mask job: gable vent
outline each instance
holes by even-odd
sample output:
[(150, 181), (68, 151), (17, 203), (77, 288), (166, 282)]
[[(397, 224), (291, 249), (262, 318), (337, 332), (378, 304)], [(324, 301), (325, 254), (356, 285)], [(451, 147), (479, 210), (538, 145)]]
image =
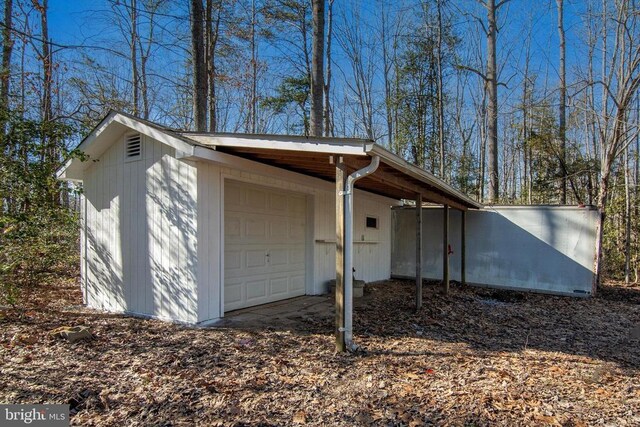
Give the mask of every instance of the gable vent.
[(125, 137), (125, 160), (128, 161), (139, 160), (142, 156), (142, 139), (140, 134), (133, 134)]

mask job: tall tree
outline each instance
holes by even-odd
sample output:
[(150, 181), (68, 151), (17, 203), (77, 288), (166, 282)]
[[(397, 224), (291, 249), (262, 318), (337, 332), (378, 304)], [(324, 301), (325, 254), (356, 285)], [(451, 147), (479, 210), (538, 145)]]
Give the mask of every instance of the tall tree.
[(207, 72), (204, 39), (204, 10), (202, 0), (191, 0), (191, 30), (193, 78), (193, 110), (195, 126), (196, 131), (202, 132), (206, 131), (207, 107)]
[(311, 77), (311, 100), (310, 123), (310, 134), (313, 136), (323, 136), (323, 100), (324, 78), (324, 18), (325, 0), (312, 0), (312, 11), (313, 29), (312, 52)]
[(257, 45), (256, 34), (257, 16), (255, 0), (251, 0), (251, 27), (250, 34), (251, 56), (251, 88), (250, 111), (250, 133), (256, 133), (257, 129), (257, 74)]
[(567, 194), (566, 139), (566, 90), (567, 92), (566, 79), (565, 59), (566, 51), (565, 34), (564, 23), (564, 0), (556, 0), (558, 17), (557, 24), (559, 39), (559, 76), (560, 80), (559, 97), (559, 118), (558, 137), (560, 145), (559, 150), (560, 163), (562, 173), (560, 197), (560, 204), (567, 204)]
[(137, 0), (131, 0), (130, 9), (130, 55), (132, 71), (133, 101), (133, 113), (135, 116), (139, 116), (140, 110), (140, 80), (139, 78), (137, 53), (138, 49), (138, 19)]
[(326, 81), (324, 87), (324, 131), (326, 136), (333, 136), (334, 131), (333, 126), (332, 113), (330, 101), (330, 95), (332, 72), (331, 54), (333, 31), (333, 6), (334, 0), (328, 0), (327, 27), (326, 54), (327, 71), (326, 72)]
[[(4, 7), (4, 23), (2, 31), (2, 67), (0, 71), (0, 109), (7, 110), (9, 106), (10, 76), (11, 60), (14, 43), (12, 31), (13, 13), (13, 0), (5, 0)], [(4, 133), (4, 122), (1, 127), (0, 132)]]
[(488, 197), (490, 203), (496, 203), (499, 198), (499, 178), (498, 155), (498, 91), (497, 89), (498, 81), (496, 59), (497, 52), (496, 51), (497, 23), (496, 14), (497, 10), (509, 0), (502, 0), (498, 3), (494, 0), (487, 0), (483, 4), (487, 12), (487, 23), (486, 34), (487, 38), (486, 79), (486, 87), (488, 103), (487, 105), (488, 123), (488, 164), (489, 184)]
[[(603, 87), (603, 107), (604, 115), (598, 120), (598, 133), (601, 171), (597, 201), (599, 212), (596, 239), (595, 285), (599, 284), (602, 272), (602, 253), (606, 213), (610, 196), (610, 180), (616, 161), (635, 137), (626, 126), (632, 104), (639, 91), (640, 85), (640, 17), (629, 2), (615, 2), (611, 11), (603, 9), (603, 20), (611, 20), (613, 34), (611, 35), (615, 52), (603, 52), (606, 62), (603, 66), (604, 74), (599, 82)], [(606, 25), (603, 29), (603, 45), (606, 38)], [(637, 126), (633, 131), (638, 132)]]
[(436, 58), (437, 80), (438, 124), (439, 159), (439, 171), (440, 178), (445, 179), (445, 140), (444, 119), (443, 68), (443, 30), (442, 7), (443, 0), (436, 0), (437, 18), (437, 37)]

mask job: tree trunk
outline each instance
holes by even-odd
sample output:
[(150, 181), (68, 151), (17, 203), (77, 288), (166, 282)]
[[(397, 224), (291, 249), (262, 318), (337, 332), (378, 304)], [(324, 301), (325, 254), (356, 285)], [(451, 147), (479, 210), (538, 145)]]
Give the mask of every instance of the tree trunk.
[(487, 34), (487, 60), (486, 89), (488, 93), (488, 163), (489, 185), (488, 198), (490, 203), (497, 203), (499, 198), (499, 179), (498, 156), (498, 109), (497, 86), (496, 45), (497, 24), (496, 19), (496, 4), (495, 0), (487, 0), (486, 4), (488, 25)]
[(437, 53), (436, 57), (437, 79), (438, 117), (438, 128), (439, 154), (439, 170), (441, 179), (445, 180), (445, 148), (444, 125), (444, 115), (443, 82), (442, 59), (442, 10), (442, 0), (437, 0), (437, 18), (438, 22), (437, 41)]
[(329, 0), (328, 3), (327, 42), (326, 54), (327, 60), (327, 65), (326, 82), (324, 88), (324, 97), (325, 101), (324, 108), (324, 131), (326, 136), (334, 136), (332, 114), (330, 100), (330, 92), (332, 72), (331, 61), (332, 32), (333, 30), (333, 4), (334, 0)]
[[(48, 33), (48, 0), (43, 0), (42, 5), (37, 6), (40, 12), (41, 21), (42, 43), (42, 49), (41, 58), (43, 70), (43, 84), (41, 104), (41, 108), (42, 120), (45, 125), (51, 121), (52, 117), (52, 96), (53, 74), (53, 66), (51, 54), (50, 43)], [(54, 144), (46, 134), (43, 128), (42, 135), (41, 160), (43, 163), (48, 160), (52, 160), (55, 155), (55, 151)]]
[(559, 100), (559, 119), (558, 138), (560, 143), (559, 152), (562, 175), (560, 197), (560, 204), (567, 204), (567, 176), (568, 172), (566, 166), (566, 81), (565, 58), (566, 53), (565, 40), (565, 32), (563, 22), (564, 15), (563, 10), (563, 4), (564, 0), (556, 0), (558, 17), (559, 51), (559, 73), (560, 77)]
[(604, 227), (606, 216), (606, 210), (609, 194), (609, 190), (608, 186), (609, 176), (603, 171), (602, 178), (601, 178), (597, 204), (598, 210), (598, 215), (596, 237), (596, 253), (594, 265), (594, 281), (592, 287), (592, 293), (595, 293), (600, 283), (602, 273), (603, 259), (602, 251), (604, 234)]
[(313, 136), (323, 136), (323, 98), (324, 76), (324, 6), (325, 0), (312, 0), (313, 34), (313, 42), (311, 73), (311, 98), (310, 121), (310, 134)]
[(191, 26), (192, 48), (193, 80), (193, 107), (195, 130), (201, 132), (206, 132), (207, 104), (207, 79), (203, 24), (204, 18), (204, 13), (202, 0), (191, 0)]
[(217, 71), (216, 58), (222, 10), (222, 2), (217, 3), (217, 15), (213, 17), (213, 0), (207, 0), (206, 4), (205, 21), (206, 28), (205, 33), (206, 58), (207, 80), (208, 85), (209, 131), (214, 132), (218, 131), (217, 100)]
[(131, 0), (130, 16), (131, 18), (130, 47), (132, 74), (133, 102), (133, 112), (134, 116), (138, 117), (140, 112), (140, 94), (138, 65), (137, 54), (138, 50), (137, 45), (138, 34), (137, 33), (137, 0)]
[[(11, 66), (11, 59), (14, 42), (12, 31), (12, 16), (13, 0), (5, 0), (4, 15), (4, 26), (2, 32), (2, 61), (0, 73), (0, 155), (5, 155), (6, 133), (6, 122), (4, 112), (10, 109), (9, 101)], [(24, 79), (24, 74), (22, 78)]]
[(625, 228), (625, 283), (630, 284), (630, 272), (631, 250), (631, 206), (630, 183), (629, 153), (628, 146), (625, 150), (623, 159), (624, 167), (624, 176), (625, 198), (625, 210), (624, 214)]
[(252, 0), (251, 5), (251, 70), (252, 74), (251, 79), (251, 89), (250, 122), (250, 133), (256, 133), (257, 127), (257, 70), (256, 33), (256, 11), (255, 0)]
[[(12, 31), (12, 18), (13, 0), (5, 0), (4, 15), (4, 24), (2, 32), (3, 43), (2, 50), (2, 67), (0, 75), (0, 109), (8, 110), (9, 106), (10, 76), (11, 59), (14, 42)], [(2, 124), (2, 133), (4, 136), (4, 122)]]
[(47, 17), (48, 5), (48, 0), (43, 0), (40, 13), (41, 13), (42, 48), (43, 81), (42, 114), (42, 118), (45, 123), (50, 121), (52, 116), (52, 93), (53, 71), (50, 49), (50, 45), (48, 33), (48, 21)]
[(528, 106), (527, 102), (528, 98), (529, 64), (529, 44), (527, 44), (527, 50), (524, 75), (523, 80), (522, 107), (523, 122), (522, 125), (522, 141), (523, 161), (524, 171), (523, 178), (525, 191), (527, 192), (528, 201), (530, 205), (531, 196), (529, 191), (528, 180), (529, 167), (528, 162), (528, 147), (529, 143), (528, 138)]
[(391, 67), (387, 47), (387, 36), (385, 10), (384, 11), (385, 5), (383, 3), (381, 13), (382, 24), (381, 29), (381, 36), (384, 84), (385, 90), (385, 108), (389, 149), (391, 149), (395, 154), (399, 154), (397, 150), (394, 149), (393, 140), (393, 120), (392, 109), (391, 86), (391, 82), (390, 71)]

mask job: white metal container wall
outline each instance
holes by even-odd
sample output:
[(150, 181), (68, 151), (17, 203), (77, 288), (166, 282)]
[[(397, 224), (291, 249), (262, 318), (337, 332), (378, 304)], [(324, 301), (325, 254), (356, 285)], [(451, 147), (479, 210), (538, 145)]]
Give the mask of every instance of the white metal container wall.
[[(592, 287), (597, 211), (588, 208), (537, 206), (520, 206), (516, 207), (492, 207), (481, 210), (472, 210), (467, 213), (466, 259), (467, 265), (466, 280), (471, 283), (563, 294), (582, 295), (590, 293)], [(394, 229), (392, 256), (392, 276), (415, 277), (415, 209), (393, 209)], [(441, 208), (424, 208), (423, 213), (423, 251), (422, 270), (425, 278), (442, 279), (442, 227), (443, 213)], [(450, 258), (450, 275), (452, 280), (460, 280), (460, 235), (461, 213), (450, 209), (450, 226), (449, 239), (453, 252)]]
[(83, 267), (86, 302), (89, 306), (108, 310), (129, 312), (191, 323), (197, 320), (196, 293), (197, 268), (196, 239), (196, 168), (186, 162), (175, 159), (175, 150), (165, 145), (143, 136), (142, 160), (124, 162), (123, 137), (119, 138), (85, 173), (83, 198), (85, 230), (84, 234)]

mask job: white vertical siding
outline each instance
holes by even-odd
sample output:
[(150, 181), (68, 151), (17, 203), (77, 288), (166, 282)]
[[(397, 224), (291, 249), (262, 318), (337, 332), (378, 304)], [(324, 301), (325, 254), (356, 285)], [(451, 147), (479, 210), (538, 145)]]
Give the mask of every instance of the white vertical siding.
[(195, 166), (176, 159), (172, 148), (146, 137), (143, 140), (143, 159), (125, 163), (124, 156), (123, 138), (119, 138), (86, 172), (84, 182), (84, 197), (86, 201), (84, 216), (86, 239), (85, 249), (86, 267), (84, 275), (88, 305), (113, 311), (125, 311), (192, 323), (197, 321), (196, 292), (197, 276), (197, 196), (196, 187), (197, 172)]
[[(223, 220), (224, 180), (230, 180), (246, 182), (306, 194), (313, 211), (309, 213), (309, 222), (311, 242), (309, 258), (313, 260), (313, 265), (307, 267), (310, 283), (306, 293), (318, 295), (327, 291), (327, 282), (335, 277), (335, 196), (333, 186), (321, 180), (311, 184), (308, 179), (298, 180), (293, 175), (274, 168), (273, 173), (267, 176), (254, 173), (249, 170), (222, 166), (208, 162), (197, 162), (198, 223), (197, 230), (199, 267), (198, 272), (198, 323), (224, 316), (221, 299), (223, 284), (223, 236), (222, 232)], [(368, 281), (389, 279), (391, 272), (391, 205), (397, 202), (356, 190), (354, 207), (355, 234), (361, 241), (364, 234), (365, 243), (359, 242), (354, 243), (356, 278)], [(368, 214), (378, 218), (378, 230), (366, 229), (365, 219)]]
[[(389, 279), (391, 272), (391, 212), (390, 208), (394, 201), (356, 190), (354, 201), (354, 265), (356, 278), (368, 282)], [(315, 226), (316, 234), (316, 288), (319, 293), (326, 292), (326, 283), (330, 280), (335, 279), (335, 246), (336, 236), (335, 219), (335, 193), (331, 191), (323, 191), (318, 197), (319, 202), (316, 207), (316, 222)], [(366, 216), (375, 216), (378, 220), (378, 229), (366, 228)]]
[[(309, 222), (307, 263), (307, 294), (319, 294), (327, 291), (326, 283), (335, 277), (335, 188), (333, 184), (273, 168), (267, 173), (256, 174), (249, 165), (244, 168), (230, 167), (204, 161), (196, 163), (175, 159), (175, 149), (143, 136), (143, 159), (125, 162), (123, 135), (84, 173), (83, 246), (83, 279), (86, 301), (89, 306), (114, 311), (124, 311), (191, 323), (201, 322), (222, 317), (223, 267), (223, 211), (225, 179), (254, 183), (307, 195)], [(354, 220), (355, 224), (354, 263), (357, 278), (369, 281), (388, 279), (391, 273), (391, 220), (390, 207), (395, 201), (356, 190)], [(378, 218), (378, 229), (367, 229), (364, 222), (367, 215)]]
[(198, 197), (198, 256), (200, 260), (198, 272), (198, 321), (201, 322), (222, 317), (221, 297), (221, 247), (222, 201), (220, 168), (211, 163), (200, 161), (197, 165), (198, 171), (197, 191)]

